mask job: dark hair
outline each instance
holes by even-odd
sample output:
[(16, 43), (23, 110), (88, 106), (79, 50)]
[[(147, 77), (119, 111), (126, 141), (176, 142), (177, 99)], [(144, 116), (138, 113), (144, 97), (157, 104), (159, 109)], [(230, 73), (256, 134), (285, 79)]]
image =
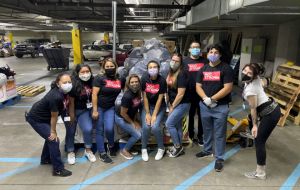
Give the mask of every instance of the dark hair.
[[(139, 76), (136, 74), (132, 74), (128, 76), (126, 80), (126, 85), (125, 83), (126, 90), (129, 90), (130, 82), (131, 79), (134, 78), (138, 78), (139, 83), (141, 86), (141, 81)], [(137, 94), (139, 95), (140, 98), (141, 96), (141, 88)]]
[(198, 41), (195, 40), (190, 43), (190, 48), (193, 43), (198, 43), (200, 46), (200, 48), (202, 44)]
[(92, 71), (89, 65), (85, 64), (77, 64), (75, 68), (72, 73), (72, 80), (74, 84), (75, 90), (76, 88), (76, 93), (81, 93), (83, 86), (83, 82), (79, 77), (79, 73), (81, 69), (85, 67), (88, 68), (91, 74), (91, 78), (87, 81), (86, 82), (87, 84), (92, 85), (93, 77)]
[(213, 49), (215, 49), (219, 51), (220, 55), (223, 55), (224, 51), (223, 53), (223, 49), (219, 44), (215, 44), (210, 46), (209, 45), (208, 52)]
[(265, 69), (263, 65), (256, 63), (248, 63), (250, 64), (246, 64), (243, 68), (242, 70), (243, 70), (247, 67), (251, 68), (250, 69), (253, 73), (253, 79), (255, 79), (259, 76), (263, 74), (265, 71)]
[(59, 73), (54, 81), (53, 80), (50, 86), (51, 86), (51, 89), (58, 88), (57, 84), (58, 84), (61, 78), (62, 77), (66, 75), (69, 76), (71, 75), (67, 73)]
[(154, 63), (157, 64), (159, 70), (160, 68), (160, 63), (159, 65), (158, 61), (154, 60), (150, 60), (147, 65), (147, 70), (148, 68), (150, 63)]

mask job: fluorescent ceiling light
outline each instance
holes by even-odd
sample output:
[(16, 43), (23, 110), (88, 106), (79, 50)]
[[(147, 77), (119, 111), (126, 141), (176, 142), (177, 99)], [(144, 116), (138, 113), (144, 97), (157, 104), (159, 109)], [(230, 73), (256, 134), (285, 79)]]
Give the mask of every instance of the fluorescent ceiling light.
[(36, 17), (35, 18), (35, 19), (46, 20), (53, 19), (51, 17), (43, 16), (44, 15), (40, 15)]
[(136, 4), (139, 5), (139, 0), (136, 0)]
[(16, 24), (6, 23), (1, 23), (0, 21), (0, 26), (16, 26)]

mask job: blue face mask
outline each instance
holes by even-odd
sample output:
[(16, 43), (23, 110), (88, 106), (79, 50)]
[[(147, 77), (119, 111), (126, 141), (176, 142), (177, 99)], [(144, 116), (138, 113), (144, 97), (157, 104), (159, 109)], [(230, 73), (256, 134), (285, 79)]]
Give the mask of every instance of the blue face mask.
[(208, 60), (213, 63), (217, 62), (220, 58), (220, 55), (215, 55), (209, 54), (207, 57)]
[(199, 56), (200, 52), (201, 52), (200, 48), (192, 48), (191, 51), (191, 55), (194, 56)]

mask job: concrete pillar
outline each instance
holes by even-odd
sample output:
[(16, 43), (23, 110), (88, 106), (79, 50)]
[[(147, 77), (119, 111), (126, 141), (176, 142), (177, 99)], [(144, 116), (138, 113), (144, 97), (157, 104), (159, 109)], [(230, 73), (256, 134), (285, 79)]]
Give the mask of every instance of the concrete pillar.
[(74, 23), (73, 22), (72, 39), (73, 53), (74, 61), (73, 59), (74, 65), (75, 65), (83, 63), (83, 59), (82, 46), (81, 35), (81, 31), (78, 26), (78, 24)]

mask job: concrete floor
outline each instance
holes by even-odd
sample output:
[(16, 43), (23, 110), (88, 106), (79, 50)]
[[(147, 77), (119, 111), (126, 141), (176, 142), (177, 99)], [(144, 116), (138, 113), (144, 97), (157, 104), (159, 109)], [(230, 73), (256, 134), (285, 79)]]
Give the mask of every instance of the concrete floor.
[[(255, 148), (241, 149), (237, 146), (232, 144), (227, 146), (228, 156), (223, 173), (216, 173), (213, 169), (213, 158), (198, 159), (193, 155), (202, 149), (196, 145), (186, 149), (186, 154), (175, 159), (165, 157), (160, 161), (154, 161), (155, 152), (152, 153), (149, 162), (143, 162), (139, 156), (130, 162), (117, 155), (113, 164), (105, 164), (98, 160), (92, 164), (82, 157), (83, 152), (76, 153), (81, 163), (71, 166), (65, 164), (66, 168), (73, 172), (73, 176), (65, 178), (51, 177), (51, 166), (40, 166), (39, 162), (43, 141), (24, 120), (24, 113), (33, 103), (41, 98), (45, 93), (32, 98), (22, 98), (18, 104), (0, 110), (0, 190), (7, 190), (26, 189), (35, 190), (43, 188), (51, 190), (66, 189), (78, 189), (83, 188), (88, 190), (97, 189), (149, 190), (160, 189), (197, 189), (201, 188), (208, 189), (279, 189), (287, 182), (291, 182), (287, 189), (300, 189), (300, 166), (298, 170), (294, 170), (300, 162), (300, 128), (290, 123), (284, 128), (277, 127), (270, 138), (267, 145), (267, 169), (268, 177), (266, 181), (248, 180), (242, 174), (255, 168)], [(46, 85), (48, 91), (50, 83), (54, 78), (56, 72), (50, 72), (46, 70), (46, 63), (43, 57), (33, 59), (29, 57), (21, 59), (14, 57), (0, 58), (1, 64), (8, 64), (17, 72), (16, 79), (18, 84), (27, 84)], [(237, 118), (243, 118), (246, 114), (241, 108), (241, 99), (236, 95), (231, 106), (231, 114)], [(59, 124), (58, 128), (60, 140), (64, 138), (65, 130), (63, 125)], [(90, 63), (95, 71), (98, 70), (98, 64)], [(60, 149), (63, 151), (63, 144)], [(67, 156), (63, 153), (63, 157)]]

